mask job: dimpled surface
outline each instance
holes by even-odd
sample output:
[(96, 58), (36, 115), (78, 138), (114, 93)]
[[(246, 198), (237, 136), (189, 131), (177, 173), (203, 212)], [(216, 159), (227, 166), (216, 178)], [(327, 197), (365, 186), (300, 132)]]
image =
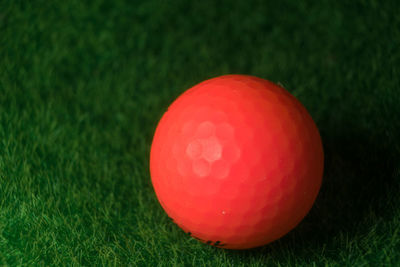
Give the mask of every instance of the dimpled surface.
[(323, 169), (323, 151), (319, 131), (303, 105), (284, 89), (266, 80), (251, 76), (239, 75), (227, 75), (205, 81), (186, 91), (171, 105), (158, 124), (152, 144), (150, 159), (150, 167), (152, 182), (159, 201), (169, 216), (187, 233), (203, 242), (220, 247), (235, 249), (245, 249), (263, 245), (279, 238), (295, 227), (309, 211), (318, 193), (321, 184)]

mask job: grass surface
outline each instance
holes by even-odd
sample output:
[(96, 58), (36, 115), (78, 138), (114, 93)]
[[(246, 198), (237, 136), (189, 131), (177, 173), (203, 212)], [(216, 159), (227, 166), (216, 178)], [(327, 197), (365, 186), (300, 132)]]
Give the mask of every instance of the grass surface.
[[(69, 1), (0, 1), (0, 265), (59, 265), (238, 266), (291, 266), (314, 265), (341, 266), (400, 266), (400, 87), (400, 5), (398, 1), (236, 1), (141, 1), (73, 0)], [(170, 221), (158, 203), (151, 185), (148, 168), (149, 148), (157, 122), (171, 101), (187, 88), (202, 80), (227, 73), (239, 73), (256, 75), (282, 84), (306, 106), (320, 128), (326, 155), (324, 182), (315, 206), (299, 227), (280, 240), (262, 248), (245, 251), (229, 251), (201, 244), (187, 236)]]

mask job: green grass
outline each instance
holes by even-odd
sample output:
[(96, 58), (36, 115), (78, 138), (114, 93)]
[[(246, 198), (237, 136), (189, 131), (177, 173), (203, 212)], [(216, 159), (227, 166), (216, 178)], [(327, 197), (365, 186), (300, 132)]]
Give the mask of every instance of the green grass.
[[(359, 0), (355, 1), (122, 1), (92, 0), (94, 1), (0, 1), (0, 265), (53, 265), (244, 266), (400, 266), (400, 91), (400, 5), (398, 1)], [(326, 154), (326, 165), (323, 185), (315, 206), (299, 227), (280, 240), (262, 248), (245, 251), (230, 251), (204, 245), (188, 237), (169, 220), (158, 203), (151, 185), (148, 167), (149, 149), (157, 122), (171, 101), (188, 87), (207, 78), (228, 73), (240, 73), (256, 75), (282, 84), (303, 102), (319, 126)]]

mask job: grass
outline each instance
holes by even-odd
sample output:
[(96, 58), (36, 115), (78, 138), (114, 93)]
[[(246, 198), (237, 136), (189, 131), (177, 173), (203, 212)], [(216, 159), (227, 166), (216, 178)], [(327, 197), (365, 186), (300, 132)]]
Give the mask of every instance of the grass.
[[(400, 86), (400, 6), (397, 1), (262, 1), (105, 1), (0, 1), (0, 265), (40, 265), (225, 266), (400, 266)], [(151, 185), (148, 168), (149, 148), (157, 122), (172, 100), (187, 88), (204, 79), (228, 73), (242, 73), (256, 75), (282, 84), (303, 102), (319, 126), (325, 147), (326, 167), (322, 189), (313, 209), (299, 227), (280, 240), (262, 248), (245, 251), (228, 251), (204, 245), (188, 237), (169, 220), (158, 203)]]

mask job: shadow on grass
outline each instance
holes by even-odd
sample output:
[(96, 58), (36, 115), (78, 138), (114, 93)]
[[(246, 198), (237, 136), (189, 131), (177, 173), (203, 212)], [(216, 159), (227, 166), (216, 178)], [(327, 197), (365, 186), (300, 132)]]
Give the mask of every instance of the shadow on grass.
[(318, 255), (326, 249), (331, 249), (333, 258), (346, 242), (339, 241), (341, 236), (346, 236), (350, 241), (368, 232), (380, 219), (387, 220), (391, 219), (394, 211), (388, 207), (388, 203), (400, 187), (396, 182), (394, 173), (396, 148), (383, 146), (382, 137), (371, 138), (365, 130), (349, 130), (351, 134), (347, 132), (322, 133), (325, 153), (325, 165), (324, 178), (321, 190), (313, 208), (304, 220), (291, 232), (281, 239), (266, 246), (246, 251), (229, 251), (228, 253), (234, 256), (258, 256), (267, 254), (277, 260), (291, 256), (310, 259), (312, 257), (310, 253), (314, 252)]

